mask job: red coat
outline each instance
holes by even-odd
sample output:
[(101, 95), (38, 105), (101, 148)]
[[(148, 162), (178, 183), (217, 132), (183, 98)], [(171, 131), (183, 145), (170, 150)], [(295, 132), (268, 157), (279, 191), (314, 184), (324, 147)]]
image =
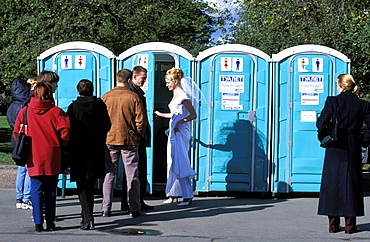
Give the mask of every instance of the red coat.
[[(70, 124), (68, 115), (61, 109), (55, 106), (52, 100), (42, 100), (32, 97), (30, 102), (28, 105), (28, 111), (27, 115), (28, 123), (27, 135), (31, 143), (28, 150), (27, 167), (29, 176), (54, 175), (61, 173), (61, 146), (65, 145), (69, 142)], [(19, 132), (21, 122), (26, 108), (23, 108), (17, 116), (14, 128), (14, 137), (16, 138)]]

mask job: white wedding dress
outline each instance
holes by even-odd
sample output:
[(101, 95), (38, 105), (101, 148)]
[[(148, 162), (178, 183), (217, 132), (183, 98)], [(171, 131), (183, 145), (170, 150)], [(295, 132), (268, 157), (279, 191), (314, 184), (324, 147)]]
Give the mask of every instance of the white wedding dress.
[(176, 99), (171, 101), (168, 105), (172, 116), (169, 123), (169, 128), (167, 152), (167, 158), (168, 178), (166, 186), (166, 195), (169, 197), (174, 197), (193, 198), (191, 180), (196, 173), (191, 167), (189, 156), (189, 144), (191, 133), (190, 123), (188, 122), (179, 125), (179, 131), (174, 133), (174, 126), (176, 125), (177, 121), (185, 118), (189, 115), (188, 111), (182, 102), (189, 99), (184, 91)]

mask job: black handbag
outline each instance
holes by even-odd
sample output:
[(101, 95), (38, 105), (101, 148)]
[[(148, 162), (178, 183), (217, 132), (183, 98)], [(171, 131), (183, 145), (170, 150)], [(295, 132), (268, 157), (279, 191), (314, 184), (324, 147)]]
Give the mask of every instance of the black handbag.
[(337, 99), (335, 97), (336, 103), (336, 108), (333, 114), (330, 127), (328, 127), (329, 131), (329, 134), (324, 137), (320, 142), (320, 146), (326, 148), (332, 143), (335, 141), (337, 141), (338, 135), (337, 136), (338, 124), (338, 114), (339, 112)]
[(20, 130), (18, 134), (17, 139), (15, 140), (12, 154), (12, 158), (18, 166), (24, 166), (26, 165), (27, 157), (28, 141), (25, 131), (26, 133), (27, 126), (28, 124), (27, 119), (27, 115), (28, 107), (26, 107), (22, 121)]

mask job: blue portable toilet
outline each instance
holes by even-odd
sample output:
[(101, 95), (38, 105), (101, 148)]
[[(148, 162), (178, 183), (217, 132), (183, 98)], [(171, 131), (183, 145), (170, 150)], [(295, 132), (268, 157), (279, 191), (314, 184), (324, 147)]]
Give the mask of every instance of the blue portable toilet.
[[(77, 98), (78, 95), (76, 87), (78, 82), (82, 79), (87, 79), (93, 82), (94, 86), (94, 95), (100, 97), (106, 92), (112, 89), (114, 85), (115, 63), (115, 55), (111, 51), (104, 47), (93, 43), (85, 42), (67, 42), (51, 48), (42, 53), (37, 59), (38, 73), (45, 71), (54, 71), (59, 75), (60, 79), (58, 86), (54, 95), (56, 105), (66, 111), (70, 103)], [(76, 188), (76, 183), (69, 180), (69, 174), (65, 178), (66, 180), (64, 188), (62, 173), (59, 177), (58, 187), (63, 189), (66, 188)], [(62, 197), (64, 193), (62, 190)]]
[(269, 131), (270, 73), (270, 57), (262, 51), (245, 45), (233, 44), (227, 44), (213, 47), (199, 53), (197, 57), (197, 79), (202, 91), (208, 100), (209, 105), (202, 105), (198, 114), (198, 131), (196, 139), (196, 160), (195, 164), (197, 175), (195, 180), (197, 192), (223, 191), (244, 192), (268, 192), (269, 186)]
[(115, 60), (115, 55), (111, 51), (104, 47), (93, 43), (85, 42), (67, 42), (51, 48), (42, 53), (37, 59), (38, 67), (38, 73), (45, 71), (54, 71), (59, 75), (60, 79), (55, 95), (56, 105), (66, 111), (70, 103), (78, 96), (76, 88), (78, 82), (82, 79), (87, 79), (93, 82), (94, 86), (94, 95), (100, 97), (106, 92), (113, 88)]
[(338, 75), (350, 72), (350, 60), (343, 54), (333, 49), (318, 45), (301, 45), (286, 49), (272, 56), (274, 77), (273, 86), (273, 113), (272, 157), (272, 193), (306, 192), (319, 192), (320, 186), (323, 162), (325, 149), (321, 148), (317, 139), (316, 121), (325, 103), (326, 97), (338, 94), (336, 83)]
[[(132, 70), (136, 66), (141, 66), (147, 69), (148, 73), (147, 81), (143, 88), (146, 97), (148, 117), (151, 128), (151, 147), (147, 147), (148, 171), (148, 186), (147, 191), (151, 193), (154, 191), (164, 191), (167, 178), (167, 157), (166, 153), (167, 143), (167, 136), (164, 131), (168, 129), (169, 120), (153, 116), (153, 112), (157, 110), (161, 112), (169, 112), (168, 106), (173, 94), (167, 88), (165, 84), (165, 72), (173, 67), (182, 69), (186, 77), (194, 77), (194, 57), (186, 50), (178, 46), (172, 44), (159, 42), (150, 42), (135, 46), (121, 53), (117, 58), (117, 71), (124, 68)], [(122, 189), (120, 180), (123, 174), (123, 167), (120, 162), (116, 178), (116, 189)]]

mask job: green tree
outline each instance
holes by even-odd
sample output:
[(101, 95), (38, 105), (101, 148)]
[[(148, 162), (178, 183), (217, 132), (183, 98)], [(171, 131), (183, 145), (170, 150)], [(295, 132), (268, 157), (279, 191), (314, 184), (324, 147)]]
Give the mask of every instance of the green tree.
[(46, 50), (59, 44), (72, 41), (85, 41), (99, 44), (111, 50), (117, 55), (129, 48), (141, 43), (155, 41), (165, 42), (178, 45), (186, 49), (194, 55), (211, 44), (211, 34), (223, 25), (225, 18), (220, 15), (220, 11), (211, 7), (202, 0), (126, 0), (42, 0), (3, 0), (0, 6), (0, 64), (0, 93), (9, 92), (11, 82), (17, 78), (26, 79), (37, 74), (36, 62), (37, 56)]
[(370, 2), (363, 0), (288, 0), (265, 0), (261, 1), (251, 0), (245, 0), (240, 2), (240, 8), (238, 12), (239, 20), (228, 36), (229, 42), (249, 45), (259, 49), (270, 55), (275, 54), (287, 48), (298, 45), (307, 44), (314, 44), (327, 46), (337, 50), (348, 56), (351, 60), (351, 73), (359, 83), (361, 87), (361, 94), (363, 97), (370, 98), (370, 88), (369, 84), (370, 72), (370, 68), (369, 64), (370, 58), (369, 38), (370, 32), (370, 17), (368, 11), (370, 8)]

